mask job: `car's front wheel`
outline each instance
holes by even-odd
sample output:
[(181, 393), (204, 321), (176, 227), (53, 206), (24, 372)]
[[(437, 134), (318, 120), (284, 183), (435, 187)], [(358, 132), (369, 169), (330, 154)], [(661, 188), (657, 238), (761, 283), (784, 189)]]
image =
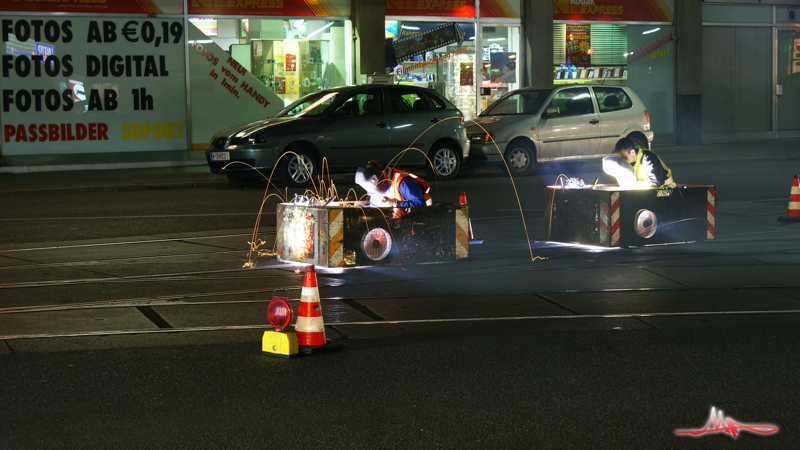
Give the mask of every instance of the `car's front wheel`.
[(292, 149), (285, 154), (282, 158), (279, 170), (279, 178), (284, 185), (290, 187), (305, 187), (311, 185), (312, 180), (318, 173), (318, 166), (316, 161), (312, 155), (307, 150), (299, 149)]
[(506, 165), (507, 163), (509, 173), (513, 176), (523, 176), (528, 175), (533, 171), (535, 164), (535, 157), (533, 149), (527, 144), (523, 142), (512, 142), (507, 148), (505, 153)]
[(460, 158), (458, 152), (449, 144), (438, 144), (430, 151), (428, 156), (430, 161), (426, 163), (426, 172), (429, 177), (435, 178), (441, 180), (450, 180), (456, 177), (460, 168)]

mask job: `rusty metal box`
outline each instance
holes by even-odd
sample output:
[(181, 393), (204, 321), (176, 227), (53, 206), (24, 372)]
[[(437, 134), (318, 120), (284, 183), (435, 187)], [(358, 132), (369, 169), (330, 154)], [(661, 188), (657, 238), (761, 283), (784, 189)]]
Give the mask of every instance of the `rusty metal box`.
[(615, 247), (641, 246), (655, 244), (681, 243), (715, 239), (715, 186), (680, 185), (670, 190), (623, 190), (614, 184), (573, 189), (551, 186), (545, 187), (545, 199), (544, 230), (548, 241)]
[(436, 204), (429, 207), (412, 207), (410, 213), (396, 219), (392, 218), (391, 208), (374, 208), (357, 206), (351, 203), (340, 202), (329, 206), (302, 206), (284, 202), (277, 206), (277, 226), (276, 251), (278, 260), (329, 267), (384, 265), (448, 261), (468, 257), (468, 205)]

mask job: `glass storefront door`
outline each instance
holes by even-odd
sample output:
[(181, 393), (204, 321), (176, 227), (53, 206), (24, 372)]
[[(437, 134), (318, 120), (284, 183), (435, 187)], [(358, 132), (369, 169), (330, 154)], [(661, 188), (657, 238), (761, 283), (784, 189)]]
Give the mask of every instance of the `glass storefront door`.
[(519, 87), (520, 75), (519, 65), (517, 61), (519, 54), (519, 27), (499, 25), (485, 25), (481, 27), (482, 49), (479, 55), (481, 61), (480, 68), (480, 103), (479, 108), (481, 112), (495, 101), (509, 92)]
[(783, 138), (800, 137), (800, 99), (800, 31), (792, 30), (778, 30), (777, 77), (778, 92), (777, 101), (777, 138)]

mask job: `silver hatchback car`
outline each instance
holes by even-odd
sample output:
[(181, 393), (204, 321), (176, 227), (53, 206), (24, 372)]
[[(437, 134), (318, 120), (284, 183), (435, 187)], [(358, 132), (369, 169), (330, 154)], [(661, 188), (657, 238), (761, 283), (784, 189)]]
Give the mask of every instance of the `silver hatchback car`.
[(353, 171), (373, 159), (396, 163), (398, 168), (425, 168), (429, 176), (447, 180), (456, 176), (462, 163), (470, 154), (463, 114), (444, 97), (429, 89), (400, 85), (365, 85), (329, 89), (310, 94), (289, 105), (273, 117), (227, 128), (214, 135), (205, 155), (212, 173), (224, 172), (233, 185), (251, 185), (263, 178), (256, 170), (268, 177), (274, 167), (282, 183), (291, 187), (308, 186), (322, 171), (339, 172)]
[(649, 148), (653, 139), (648, 112), (644, 104), (630, 88), (621, 86), (586, 86), (564, 85), (555, 87), (529, 88), (512, 91), (491, 105), (475, 119), (468, 122), (467, 131), (471, 143), (469, 166), (492, 165), (503, 165), (504, 158), (512, 175), (528, 175), (537, 163), (568, 161), (577, 161), (608, 156), (619, 139), (626, 137), (642, 148)]

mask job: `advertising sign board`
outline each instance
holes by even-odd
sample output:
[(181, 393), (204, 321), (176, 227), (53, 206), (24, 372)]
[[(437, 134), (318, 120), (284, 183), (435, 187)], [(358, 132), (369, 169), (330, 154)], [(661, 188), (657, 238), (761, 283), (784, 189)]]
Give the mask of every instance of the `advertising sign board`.
[(8, 52), (2, 55), (2, 80), (0, 92), (2, 107), (2, 146), (4, 155), (22, 155), (107, 152), (177, 150), (186, 148), (186, 103), (183, 22), (179, 19), (50, 17), (0, 16), (3, 40), (7, 48), (13, 41), (35, 50), (31, 52)]

